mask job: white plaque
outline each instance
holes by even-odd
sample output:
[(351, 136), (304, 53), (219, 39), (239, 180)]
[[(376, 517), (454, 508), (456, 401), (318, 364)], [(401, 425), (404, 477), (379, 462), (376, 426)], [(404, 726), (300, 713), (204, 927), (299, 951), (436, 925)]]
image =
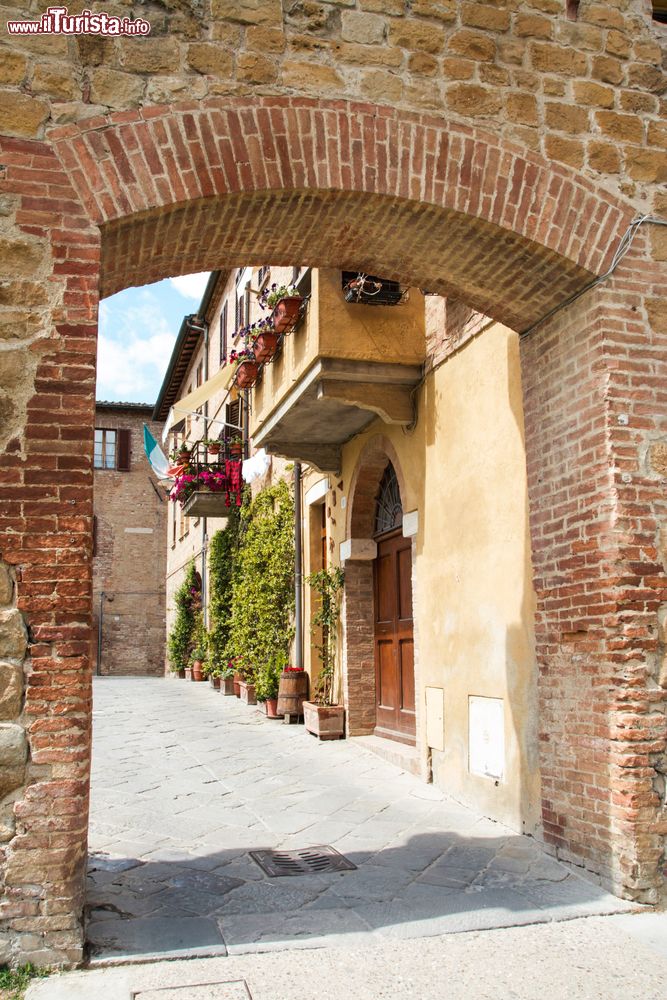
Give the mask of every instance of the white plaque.
[(469, 769), (471, 773), (499, 780), (503, 778), (505, 758), (504, 749), (504, 704), (502, 699), (473, 696), (469, 696)]

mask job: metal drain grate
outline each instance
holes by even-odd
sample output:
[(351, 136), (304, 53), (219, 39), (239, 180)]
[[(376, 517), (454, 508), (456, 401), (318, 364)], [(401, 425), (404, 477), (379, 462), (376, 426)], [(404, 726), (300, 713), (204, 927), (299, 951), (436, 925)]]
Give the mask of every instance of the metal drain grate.
[(294, 876), (353, 870), (358, 867), (330, 846), (316, 846), (303, 849), (288, 851), (275, 850), (255, 851), (250, 852), (250, 856), (265, 872), (269, 877)]

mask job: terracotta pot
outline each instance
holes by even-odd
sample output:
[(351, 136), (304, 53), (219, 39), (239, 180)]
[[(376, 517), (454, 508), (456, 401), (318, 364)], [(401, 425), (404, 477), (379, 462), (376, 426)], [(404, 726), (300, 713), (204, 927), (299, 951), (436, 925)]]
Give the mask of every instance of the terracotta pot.
[(209, 454), (213, 456), (217, 456), (220, 452), (221, 448), (221, 444), (216, 444), (214, 445), (208, 445), (207, 448)]
[(241, 681), (239, 686), (240, 690), (240, 698), (243, 703), (249, 705), (255, 705), (257, 702), (254, 684), (245, 681)]
[(191, 451), (188, 449), (183, 449), (178, 452), (178, 459), (180, 464), (184, 464), (190, 461)]
[(228, 448), (229, 454), (231, 458), (237, 458), (241, 456), (243, 452), (243, 444), (230, 444)]
[(234, 381), (237, 387), (242, 389), (253, 387), (258, 377), (259, 369), (259, 365), (254, 361), (243, 361), (237, 368)]
[(288, 297), (280, 300), (276, 305), (273, 312), (273, 323), (274, 331), (278, 334), (284, 333), (292, 328), (296, 323), (298, 319), (302, 301), (302, 297)]
[(192, 680), (198, 682), (204, 681), (205, 679), (203, 673), (202, 666), (202, 662), (195, 660), (192, 665)]
[(221, 680), (219, 676), (215, 677), (211, 676), (209, 679), (209, 683), (212, 688), (216, 690), (220, 689), (220, 682)]
[(237, 698), (240, 698), (240, 686), (242, 679), (241, 675), (239, 673), (235, 673), (233, 677), (233, 683), (234, 693)]
[(343, 705), (326, 706), (304, 701), (303, 705), (304, 723), (306, 730), (315, 735), (321, 740), (339, 739), (344, 737), (344, 724), (345, 710)]
[(229, 696), (236, 696), (235, 686), (233, 677), (221, 678), (220, 689), (221, 694)]
[(268, 718), (279, 718), (283, 717), (277, 713), (278, 701), (277, 697), (272, 699), (267, 699), (265, 702), (265, 711)]
[(276, 351), (279, 337), (278, 333), (264, 332), (259, 334), (252, 346), (256, 361), (259, 363), (265, 363), (273, 357)]

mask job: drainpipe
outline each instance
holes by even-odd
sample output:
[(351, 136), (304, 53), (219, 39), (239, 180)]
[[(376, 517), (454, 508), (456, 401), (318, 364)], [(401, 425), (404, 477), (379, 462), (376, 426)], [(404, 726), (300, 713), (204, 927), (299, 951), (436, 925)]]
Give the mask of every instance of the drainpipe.
[(295, 666), (303, 669), (303, 615), (302, 602), (303, 580), (302, 555), (301, 506), (301, 462), (295, 462), (294, 467), (295, 551)]
[[(207, 517), (202, 517), (202, 603), (204, 627), (207, 628), (208, 624), (207, 579), (207, 548), (208, 544), (207, 521)], [(208, 380), (209, 374), (209, 324), (205, 320), (204, 325), (204, 360), (203, 379), (205, 383)], [(204, 405), (204, 433), (207, 440), (209, 433), (208, 410), (208, 400)]]
[[(207, 547), (208, 543), (207, 526), (207, 517), (202, 517), (202, 541), (201, 550), (202, 554), (201, 589), (201, 597), (204, 626), (207, 627), (208, 621), (207, 594)], [(189, 324), (190, 328), (202, 333), (204, 338), (203, 377), (204, 384), (208, 379), (209, 375), (209, 323), (203, 319), (201, 325), (196, 324), (193, 320), (198, 317), (193, 317)], [(208, 400), (203, 406), (204, 428), (204, 437), (208, 439), (209, 428), (208, 415)]]

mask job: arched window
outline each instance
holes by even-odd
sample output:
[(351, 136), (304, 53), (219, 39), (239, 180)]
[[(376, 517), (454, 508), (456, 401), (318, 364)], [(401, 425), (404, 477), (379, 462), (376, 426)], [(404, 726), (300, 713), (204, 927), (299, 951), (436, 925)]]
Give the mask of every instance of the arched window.
[(383, 534), (401, 526), (403, 518), (403, 512), (398, 481), (393, 465), (389, 462), (384, 472), (377, 495), (375, 516), (374, 535)]

